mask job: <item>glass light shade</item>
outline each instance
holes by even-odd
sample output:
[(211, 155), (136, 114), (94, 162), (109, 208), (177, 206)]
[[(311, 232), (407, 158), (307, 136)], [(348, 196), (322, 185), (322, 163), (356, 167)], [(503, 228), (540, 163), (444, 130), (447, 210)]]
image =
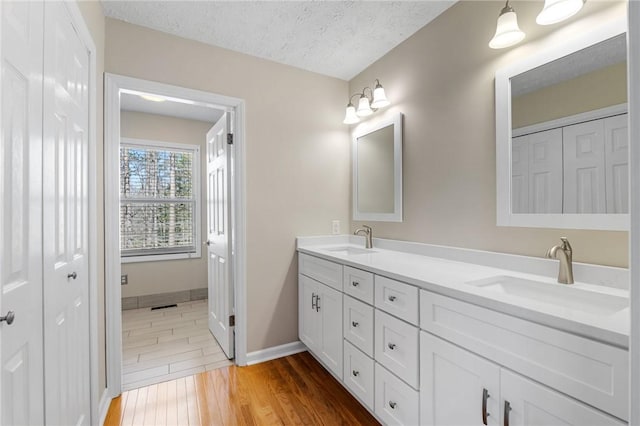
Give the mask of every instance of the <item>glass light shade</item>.
[(521, 31), (518, 25), (516, 13), (509, 7), (510, 11), (505, 11), (503, 8), (503, 13), (499, 16), (495, 35), (489, 43), (489, 47), (495, 49), (499, 49), (512, 46), (522, 41), (525, 37), (525, 33)]
[(359, 122), (360, 120), (356, 113), (355, 107), (351, 104), (349, 104), (346, 109), (346, 112), (345, 117), (343, 121), (344, 124), (354, 124)]
[(580, 11), (584, 4), (584, 0), (545, 0), (543, 10), (537, 15), (536, 22), (540, 25), (549, 25), (557, 23), (567, 19)]
[(381, 108), (389, 105), (391, 103), (387, 99), (384, 89), (379, 83), (374, 90), (373, 95), (373, 101), (371, 104), (371, 108)]
[(366, 96), (362, 95), (359, 100), (358, 107), (356, 114), (361, 117), (367, 116), (372, 114), (373, 112), (371, 109), (370, 105), (369, 100)]

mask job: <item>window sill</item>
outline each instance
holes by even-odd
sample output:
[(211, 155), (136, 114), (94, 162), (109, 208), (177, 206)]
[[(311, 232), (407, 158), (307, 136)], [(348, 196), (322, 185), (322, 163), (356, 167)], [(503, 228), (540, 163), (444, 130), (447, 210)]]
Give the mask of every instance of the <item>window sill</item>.
[(166, 261), (177, 260), (194, 259), (198, 259), (202, 257), (199, 251), (194, 253), (182, 253), (172, 254), (152, 255), (134, 256), (120, 257), (122, 263), (141, 263), (145, 262)]

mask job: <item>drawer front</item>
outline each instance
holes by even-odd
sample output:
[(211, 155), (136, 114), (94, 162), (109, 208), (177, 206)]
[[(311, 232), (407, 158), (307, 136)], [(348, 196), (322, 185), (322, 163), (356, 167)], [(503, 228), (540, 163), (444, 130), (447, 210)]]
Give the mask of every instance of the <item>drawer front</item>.
[(344, 277), (343, 281), (344, 285), (344, 292), (366, 303), (373, 305), (374, 293), (374, 275), (371, 273), (347, 266), (344, 266)]
[(418, 389), (419, 377), (418, 355), (419, 339), (419, 332), (418, 328), (406, 323), (383, 312), (375, 310), (375, 360), (406, 382), (415, 389)]
[(344, 297), (343, 333), (345, 338), (358, 348), (364, 352), (370, 357), (374, 357), (374, 350), (373, 346), (374, 338), (374, 308), (346, 295)]
[(331, 287), (341, 292), (342, 290), (343, 266), (339, 264), (302, 253), (299, 253), (299, 273), (305, 275)]
[(409, 425), (414, 426), (420, 424), (419, 417), (419, 393), (396, 377), (379, 364), (375, 363), (375, 414), (385, 423), (389, 425)]
[(352, 391), (369, 409), (374, 410), (374, 361), (347, 341), (344, 341), (344, 370), (343, 381), (346, 387)]
[(418, 319), (419, 297), (418, 288), (414, 286), (384, 277), (375, 275), (375, 306), (380, 309), (413, 324), (418, 325)]
[(421, 328), (532, 379), (622, 419), (628, 419), (629, 376), (628, 351), (562, 331), (422, 290), (420, 294), (421, 310)]

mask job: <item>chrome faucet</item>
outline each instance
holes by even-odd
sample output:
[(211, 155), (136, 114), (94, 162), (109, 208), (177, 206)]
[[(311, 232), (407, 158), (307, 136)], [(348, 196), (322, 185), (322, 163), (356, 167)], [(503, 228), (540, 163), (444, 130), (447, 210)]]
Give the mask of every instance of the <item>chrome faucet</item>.
[(569, 284), (573, 284), (574, 282), (572, 267), (572, 248), (567, 238), (565, 237), (561, 237), (562, 244), (554, 246), (547, 251), (546, 256), (548, 258), (555, 258), (559, 259), (559, 266), (558, 283)]
[(364, 232), (365, 240), (365, 248), (368, 249), (372, 248), (373, 244), (372, 243), (372, 228), (366, 225), (363, 225), (363, 227), (355, 230), (354, 235), (358, 235), (362, 232)]

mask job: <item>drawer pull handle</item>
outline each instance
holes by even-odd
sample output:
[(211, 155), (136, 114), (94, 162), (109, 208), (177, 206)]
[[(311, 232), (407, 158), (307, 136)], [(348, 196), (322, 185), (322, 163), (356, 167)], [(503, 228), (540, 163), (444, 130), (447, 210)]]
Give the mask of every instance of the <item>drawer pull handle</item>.
[(512, 409), (511, 408), (509, 401), (505, 400), (504, 411), (504, 426), (509, 426), (509, 414)]
[(487, 401), (490, 396), (487, 389), (483, 387), (482, 404), (482, 417), (483, 423), (484, 425), (488, 425), (487, 421), (487, 417), (490, 415), (487, 411)]
[(389, 405), (391, 409), (395, 409), (397, 405), (397, 403), (392, 401), (389, 401)]
[(355, 321), (352, 321), (352, 326), (354, 327), (358, 327), (359, 325), (359, 323)]
[(312, 303), (311, 301), (312, 309), (315, 310), (316, 310), (316, 294), (314, 293), (312, 293)]
[(320, 299), (319, 295), (317, 295), (316, 298), (316, 312), (319, 312), (320, 308), (320, 303), (319, 305)]
[(359, 376), (359, 371), (355, 370), (353, 370), (352, 373), (353, 376), (355, 377)]
[(390, 295), (392, 296), (388, 296), (388, 300), (391, 302), (394, 302), (396, 300), (396, 296)]
[(388, 347), (389, 349), (394, 350), (395, 350), (396, 346), (396, 344), (390, 343), (389, 342)]
[(352, 285), (353, 287), (357, 287), (359, 286), (359, 282), (355, 281), (352, 281)]

